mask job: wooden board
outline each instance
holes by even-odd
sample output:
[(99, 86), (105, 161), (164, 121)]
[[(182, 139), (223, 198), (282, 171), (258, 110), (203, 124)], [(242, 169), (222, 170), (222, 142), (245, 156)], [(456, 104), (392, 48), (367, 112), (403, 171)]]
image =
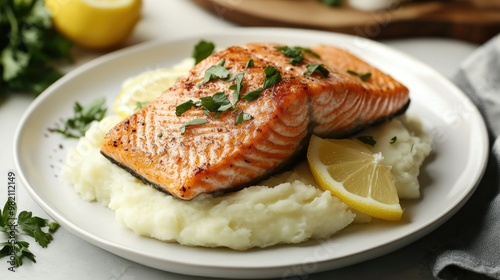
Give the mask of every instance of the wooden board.
[[(317, 0), (192, 0), (198, 5), (220, 17), (243, 26), (261, 26), (292, 27), (316, 29), (352, 34), (373, 39), (381, 39), (422, 36), (455, 38), (475, 43), (483, 43), (500, 32), (500, 7), (485, 7), (473, 2), (463, 1), (407, 1), (403, 4), (396, 5), (388, 9), (375, 12), (360, 11), (346, 6), (336, 7), (329, 7), (322, 4)], [(500, 0), (489, 0), (491, 4)]]

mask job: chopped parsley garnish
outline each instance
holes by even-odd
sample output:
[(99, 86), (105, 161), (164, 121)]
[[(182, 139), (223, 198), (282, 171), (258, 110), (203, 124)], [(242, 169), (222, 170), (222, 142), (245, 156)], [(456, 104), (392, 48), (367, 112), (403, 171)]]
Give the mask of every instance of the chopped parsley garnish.
[(394, 144), (397, 140), (397, 136), (395, 136), (391, 138), (390, 143), (390, 144)]
[(267, 66), (265, 69), (265, 74), (266, 76), (264, 80), (263, 86), (256, 89), (245, 94), (242, 98), (243, 99), (247, 101), (251, 101), (257, 99), (260, 95), (263, 89), (265, 89), (277, 84), (278, 83), (282, 80), (279, 70), (271, 66)]
[(244, 77), (244, 73), (239, 73), (235, 75), (234, 75), (232, 79), (230, 80), (234, 80), (237, 82), (229, 87), (230, 90), (233, 90), (232, 94), (233, 104), (235, 104), (239, 101), (242, 87), (242, 82)]
[(247, 92), (244, 96), (243, 94), (242, 99), (246, 100), (247, 101), (252, 101), (257, 99), (260, 95), (263, 89), (262, 87), (261, 87), (249, 92)]
[(318, 72), (322, 74), (324, 77), (328, 77), (329, 73), (330, 73), (328, 69), (325, 68), (323, 64), (311, 64), (306, 66), (307, 70), (308, 71), (304, 73), (304, 76), (308, 77), (312, 75), (314, 72)]
[(197, 125), (203, 124), (207, 122), (207, 119), (201, 118), (197, 118), (193, 120), (182, 125), (181, 128), (181, 134), (183, 134), (187, 131), (187, 127)]
[(280, 51), (285, 55), (289, 57), (290, 57), (290, 62), (292, 65), (296, 65), (297, 63), (302, 62), (304, 58), (302, 54), (302, 50), (301, 49), (296, 47), (282, 46), (277, 46), (274, 48)]
[(196, 44), (194, 48), (192, 54), (192, 56), (195, 60), (195, 64), (196, 64), (202, 60), (209, 56), (213, 53), (215, 49), (215, 45), (211, 42), (210, 42), (202, 40)]
[(176, 107), (176, 115), (179, 116), (193, 107), (201, 108), (207, 116), (211, 112), (222, 112), (232, 107), (232, 105), (223, 92), (218, 92), (211, 96), (203, 97), (198, 100), (194, 101), (193, 100), (189, 100), (181, 104)]
[(229, 73), (228, 69), (223, 66), (225, 62), (225, 60), (223, 59), (220, 61), (215, 65), (210, 66), (205, 72), (205, 75), (204, 80), (198, 85), (202, 85), (214, 79), (218, 78), (223, 79), (228, 78), (229, 74)]
[(236, 118), (235, 123), (235, 125), (241, 124), (243, 121), (247, 121), (253, 119), (253, 115), (252, 117), (251, 115), (244, 112), (240, 112)]
[(253, 59), (249, 59), (248, 62), (247, 62), (245, 67), (247, 68), (252, 67), (254, 66), (254, 62)]
[[(240, 110), (236, 106), (239, 101), (243, 86), (244, 73), (238, 73), (233, 75), (229, 75), (229, 71), (223, 67), (224, 59), (222, 61), (206, 70), (204, 81), (200, 85), (213, 79), (218, 78), (228, 82), (235, 81), (235, 83), (229, 86), (229, 90), (233, 90), (232, 95), (233, 103), (231, 103), (224, 92), (218, 92), (211, 96), (202, 97), (198, 100), (189, 100), (176, 106), (176, 115), (179, 116), (194, 107), (202, 110), (205, 115), (216, 119), (224, 112), (228, 110), (236, 111)], [(279, 70), (271, 66), (267, 66), (264, 71), (265, 73), (265, 78), (262, 86), (252, 91), (246, 93), (240, 98), (246, 101), (252, 101), (258, 98), (263, 90), (279, 83), (282, 79)], [(184, 134), (189, 126), (202, 124), (207, 122), (208, 120), (204, 118), (198, 118), (182, 125), (180, 133)], [(235, 121), (235, 125), (241, 124), (243, 121), (247, 121), (254, 118), (250, 114), (240, 111)]]
[(20, 231), (29, 236), (33, 237), (35, 240), (41, 247), (46, 248), (53, 239), (52, 234), (58, 230), (59, 226), (56, 222), (50, 222), (49, 220), (38, 217), (32, 215), (32, 212), (24, 211), (20, 212), (17, 216), (17, 206), (14, 200), (8, 199), (2, 211), (0, 211), (0, 232), (3, 232), (8, 241), (0, 243), (3, 246), (0, 250), (0, 258), (6, 257), (10, 257), (10, 262), (13, 266), (18, 267), (23, 264), (23, 259), (26, 258), (36, 263), (35, 255), (28, 249), (30, 244), (26, 241), (19, 240), (19, 233)]
[(364, 73), (359, 73), (355, 71), (351, 70), (347, 70), (347, 74), (348, 73), (352, 75), (358, 76), (362, 81), (366, 81), (371, 78), (371, 74), (370, 72)]
[(265, 89), (275, 85), (278, 83), (282, 80), (279, 70), (271, 66), (267, 66), (264, 71), (265, 71), (265, 77), (264, 82), (262, 88)]
[(302, 53), (303, 51), (311, 54), (316, 57), (319, 57), (319, 55), (311, 50), (312, 49), (302, 47), (294, 46), (296, 47), (282, 46), (275, 46), (275, 50), (276, 49), (280, 51), (285, 55), (289, 57), (290, 57), (290, 62), (293, 66), (294, 65), (303, 61), (304, 57)]
[(105, 98), (101, 98), (94, 101), (88, 105), (84, 107), (80, 103), (76, 102), (73, 108), (74, 116), (65, 121), (64, 128), (49, 128), (49, 131), (59, 133), (69, 138), (79, 138), (85, 135), (85, 133), (88, 129), (93, 121), (99, 121), (103, 119), (106, 113), (107, 109), (105, 106)]
[(363, 143), (371, 146), (375, 146), (376, 142), (376, 140), (371, 136), (358, 136), (357, 139)]
[(189, 100), (177, 106), (176, 107), (176, 116), (180, 116), (181, 115), (185, 112), (191, 109), (195, 104), (193, 100)]
[(217, 92), (212, 96), (204, 97), (200, 98), (202, 111), (209, 117), (210, 113), (216, 113), (211, 116), (215, 119), (217, 119), (220, 115), (221, 113), (233, 107), (233, 106), (229, 100), (224, 93), (225, 92)]
[(157, 134), (158, 139), (159, 138), (162, 138), (163, 137), (163, 133), (161, 132)]

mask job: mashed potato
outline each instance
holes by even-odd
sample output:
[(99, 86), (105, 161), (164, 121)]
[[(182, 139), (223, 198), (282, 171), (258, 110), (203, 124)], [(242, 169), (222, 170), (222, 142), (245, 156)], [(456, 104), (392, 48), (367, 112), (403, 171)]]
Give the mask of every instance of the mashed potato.
[(392, 167), (391, 172), (393, 176), (395, 185), (400, 199), (414, 199), (420, 197), (420, 187), (418, 177), (420, 171), (420, 167), (426, 157), (430, 154), (432, 142), (429, 136), (423, 132), (421, 122), (417, 119), (404, 115), (389, 122), (367, 130), (363, 131), (360, 135), (373, 137), (376, 142), (375, 146), (369, 146), (370, 150), (375, 153), (381, 152), (384, 158), (381, 163)]
[[(317, 188), (305, 162), (298, 165), (293, 171), (283, 173), (264, 181), (258, 186), (246, 188), (240, 191), (217, 197), (203, 195), (191, 201), (182, 201), (145, 185), (127, 172), (108, 161), (99, 152), (101, 142), (106, 132), (121, 119), (116, 116), (110, 116), (98, 123), (93, 123), (86, 136), (80, 139), (77, 146), (69, 152), (63, 172), (63, 176), (85, 200), (99, 202), (115, 211), (117, 220), (138, 234), (170, 242), (176, 242), (186, 245), (212, 247), (226, 247), (238, 250), (244, 250), (254, 247), (268, 247), (276, 244), (299, 243), (314, 238), (327, 238), (356, 220), (367, 221), (366, 215), (357, 215), (342, 202), (328, 192)], [(373, 149), (382, 149), (387, 163), (394, 163), (393, 172), (399, 192), (408, 197), (418, 197), (418, 181), (416, 177), (421, 163), (430, 151), (430, 140), (424, 136), (418, 128), (418, 122), (409, 122), (403, 119), (393, 121), (379, 129), (367, 131), (380, 140), (397, 135), (397, 141), (390, 146), (377, 144)], [(385, 153), (385, 148), (393, 150), (390, 155)]]

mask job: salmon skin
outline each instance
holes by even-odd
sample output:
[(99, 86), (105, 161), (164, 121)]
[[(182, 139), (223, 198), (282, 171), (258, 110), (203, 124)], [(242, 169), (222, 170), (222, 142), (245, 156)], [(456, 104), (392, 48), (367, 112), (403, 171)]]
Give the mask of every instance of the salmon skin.
[[(298, 48), (302, 61), (292, 61), (293, 55), (285, 53), (286, 46), (272, 43), (251, 43), (241, 46), (233, 46), (213, 54), (195, 65), (186, 76), (181, 78), (158, 98), (133, 115), (119, 123), (106, 134), (100, 152), (112, 162), (125, 169), (144, 182), (183, 200), (190, 200), (202, 193), (216, 193), (236, 190), (255, 183), (280, 170), (289, 162), (303, 153), (312, 133), (324, 137), (344, 137), (372, 125), (389, 119), (405, 112), (410, 102), (408, 89), (396, 80), (348, 52), (337, 47), (320, 45), (309, 49)], [(230, 108), (217, 114), (193, 105), (180, 114), (176, 112), (184, 103), (214, 96), (215, 92), (231, 101)], [(260, 96), (247, 100), (242, 97), (256, 90), (260, 88)], [(210, 75), (216, 67), (226, 73)], [(242, 79), (238, 80), (234, 78), (239, 73), (243, 73)], [(195, 120), (202, 120), (199, 124), (187, 125)], [(263, 84), (271, 82), (272, 86), (265, 88)], [(274, 69), (274, 76), (268, 72)]]

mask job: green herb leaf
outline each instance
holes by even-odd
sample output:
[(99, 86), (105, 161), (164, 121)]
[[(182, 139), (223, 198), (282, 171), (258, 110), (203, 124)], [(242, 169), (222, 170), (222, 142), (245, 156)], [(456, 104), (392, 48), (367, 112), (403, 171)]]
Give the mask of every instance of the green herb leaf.
[(9, 231), (9, 223), (11, 219), (17, 215), (17, 208), (16, 204), (12, 199), (8, 199), (4, 206), (3, 211), (4, 212), (0, 212), (0, 231), (5, 232)]
[(392, 144), (396, 143), (397, 139), (397, 136), (395, 136), (391, 138), (390, 143), (391, 144)]
[(307, 65), (306, 67), (308, 71), (303, 75), (307, 77), (310, 76), (315, 72), (318, 72), (322, 74), (326, 78), (329, 74), (330, 73), (328, 69), (325, 68), (323, 64), (309, 64), (311, 65)]
[(181, 128), (181, 134), (184, 134), (189, 126), (193, 126), (203, 124), (207, 122), (207, 119), (201, 118), (197, 118), (193, 120), (182, 125)]
[(2, 242), (0, 245), (3, 246), (0, 250), (0, 258), (6, 257), (11, 255), (11, 252), (12, 244), (8, 242)]
[(79, 138), (85, 135), (85, 133), (88, 129), (93, 121), (99, 121), (103, 119), (107, 111), (104, 98), (101, 98), (94, 101), (85, 107), (77, 102), (75, 102), (73, 110), (74, 112), (74, 116), (66, 120), (64, 124), (64, 128), (49, 128), (49, 131), (59, 133), (66, 137), (71, 138)]
[(196, 44), (193, 50), (192, 55), (192, 56), (195, 60), (195, 64), (199, 63), (202, 60), (209, 56), (213, 53), (215, 49), (215, 45), (211, 42), (210, 42), (202, 40)]
[(217, 112), (218, 111), (222, 112), (232, 107), (232, 105), (228, 98), (227, 97), (224, 92), (217, 92), (212, 97), (214, 101), (218, 106)]
[(264, 71), (266, 76), (264, 80), (264, 83), (262, 87), (264, 89), (268, 88), (275, 85), (281, 81), (282, 79), (279, 70), (271, 66), (267, 66)]
[(46, 248), (53, 238), (50, 232), (45, 232), (41, 229), (50, 225), (48, 220), (37, 217), (32, 216), (32, 212), (22, 211), (18, 217), (18, 223), (20, 227), (25, 233), (34, 238), (36, 242), (40, 244), (41, 247)]
[(225, 92), (217, 92), (212, 96), (204, 97), (200, 98), (202, 107), (206, 109), (207, 111), (212, 112), (222, 112), (232, 107), (232, 105), (229, 100), (224, 93)]
[(4, 245), (0, 251), (0, 258), (5, 257), (14, 257), (13, 262), (14, 260), (14, 267), (18, 267), (23, 265), (23, 258), (27, 258), (36, 264), (36, 259), (34, 254), (28, 249), (30, 243), (23, 241), (14, 241), (14, 243), (4, 242), (0, 244), (0, 245)]
[(242, 100), (243, 99), (247, 101), (252, 101), (257, 99), (260, 95), (263, 89), (262, 88), (258, 88), (254, 90), (246, 93), (246, 94), (242, 96)]
[(371, 78), (371, 74), (370, 72), (364, 73), (359, 73), (352, 70), (347, 70), (347, 74), (348, 73), (352, 75), (358, 76), (362, 81), (366, 81)]
[(296, 65), (298, 63), (302, 62), (304, 58), (302, 52), (306, 52), (316, 57), (319, 57), (319, 54), (316, 53), (309, 48), (301, 47), (297, 46), (293, 47), (285, 46), (275, 46), (275, 49), (279, 50), (285, 55), (289, 57), (290, 57), (290, 62), (292, 65)]
[(248, 68), (249, 68), (254, 66), (254, 60), (253, 59), (249, 59), (247, 62), (245, 67)]
[(242, 82), (244, 77), (244, 73), (239, 73), (235, 75), (234, 78), (236, 80), (236, 84), (230, 86), (230, 89), (233, 90), (232, 95), (233, 105), (235, 105), (239, 100), (241, 92), (242, 86)]
[(297, 63), (302, 62), (304, 58), (302, 54), (302, 50), (300, 48), (285, 46), (275, 46), (275, 49), (279, 50), (285, 55), (289, 57), (290, 57), (290, 62), (292, 65), (296, 65)]
[(29, 64), (30, 56), (29, 54), (22, 51), (16, 51), (9, 47), (5, 48), (0, 55), (0, 61), (3, 66), (3, 77), (2, 75), (3, 80), (8, 81), (13, 79), (20, 75)]
[[(26, 258), (36, 263), (35, 255), (28, 249), (30, 244), (28, 242), (19, 240), (18, 234), (18, 228), (25, 234), (34, 238), (39, 245), (45, 249), (53, 239), (52, 234), (56, 232), (59, 227), (58, 224), (39, 217), (33, 216), (31, 212), (23, 211), (16, 217), (17, 207), (15, 201), (8, 199), (3, 209), (3, 213), (0, 213), (1, 221), (0, 230), (5, 233), (9, 240), (0, 244), (2, 247), (0, 250), (0, 258), (5, 257), (13, 258), (15, 267), (20, 267), (23, 263), (23, 259)], [(48, 228), (48, 232), (44, 231), (44, 228)], [(11, 227), (15, 225), (14, 229)]]
[(191, 109), (194, 105), (194, 101), (193, 100), (189, 100), (177, 106), (176, 107), (176, 116), (180, 116), (181, 115), (185, 112)]
[(263, 86), (249, 92), (242, 96), (242, 100), (243, 99), (247, 101), (252, 101), (258, 98), (263, 90), (272, 86), (275, 85), (280, 82), (282, 78), (281, 77), (279, 70), (271, 66), (267, 66), (265, 69), (265, 74), (266, 76), (264, 80)]
[(253, 116), (244, 112), (240, 112), (236, 118), (235, 123), (235, 125), (238, 125), (246, 121), (253, 119)]
[(358, 136), (357, 139), (365, 144), (372, 146), (375, 146), (376, 142), (376, 140), (371, 136)]
[(200, 98), (202, 106), (207, 112), (217, 112), (220, 105), (216, 103), (213, 97), (214, 96), (206, 96), (208, 97), (204, 97)]
[(210, 81), (218, 78), (223, 79), (228, 78), (229, 74), (229, 71), (223, 65), (225, 61), (226, 60), (221, 60), (218, 64), (210, 66), (205, 72), (205, 76), (203, 81), (197, 85), (202, 85)]

